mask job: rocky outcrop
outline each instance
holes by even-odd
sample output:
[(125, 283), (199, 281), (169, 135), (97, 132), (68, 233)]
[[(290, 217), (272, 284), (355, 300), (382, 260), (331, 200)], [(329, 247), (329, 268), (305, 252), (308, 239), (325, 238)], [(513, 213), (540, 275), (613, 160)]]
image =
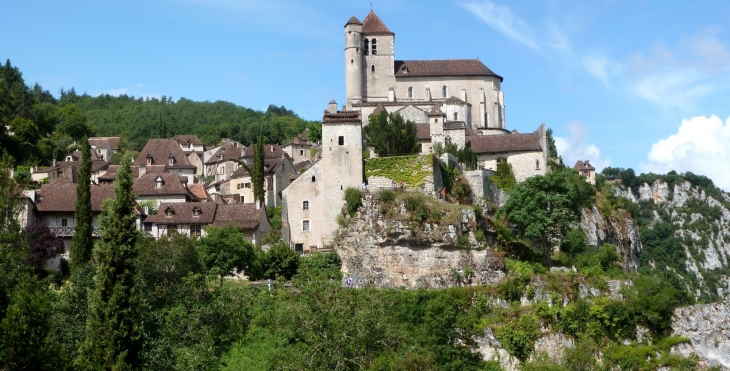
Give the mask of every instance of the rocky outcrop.
[(698, 355), (703, 362), (710, 366), (719, 365), (725, 370), (730, 370), (730, 301), (711, 304), (694, 305), (675, 309), (673, 319), (673, 326), (674, 335), (683, 336), (689, 338), (691, 342), (677, 345), (672, 348), (672, 352), (684, 356)]
[(639, 259), (641, 255), (642, 248), (638, 226), (627, 212), (618, 210), (617, 216), (613, 215), (607, 218), (602, 215), (594, 205), (591, 209), (584, 208), (582, 211), (580, 224), (581, 228), (585, 233), (590, 244), (597, 248), (604, 244), (612, 244), (617, 247), (617, 251), (623, 259), (624, 271), (637, 270), (639, 266)]
[(471, 208), (460, 208), (458, 221), (451, 223), (419, 223), (409, 220), (403, 203), (398, 203), (389, 218), (380, 211), (381, 204), (369, 193), (363, 198), (363, 204), (354, 217), (348, 220), (349, 224), (340, 228), (339, 235), (333, 245), (342, 261), (343, 279), (351, 278), (355, 286), (423, 288), (441, 288), (462, 285), (492, 284), (500, 282), (504, 277), (504, 259), (500, 254), (476, 240), (474, 233), (481, 224)]

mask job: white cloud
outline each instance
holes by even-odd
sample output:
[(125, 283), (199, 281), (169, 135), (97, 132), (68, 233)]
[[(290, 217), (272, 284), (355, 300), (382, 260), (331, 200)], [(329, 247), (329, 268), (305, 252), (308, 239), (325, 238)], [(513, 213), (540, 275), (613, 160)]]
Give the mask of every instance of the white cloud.
[(611, 81), (619, 72), (621, 68), (620, 64), (610, 60), (607, 57), (599, 55), (585, 55), (582, 59), (584, 69), (592, 76), (601, 81), (606, 87), (611, 88), (612, 86)]
[(460, 4), (465, 8), (471, 12), (476, 17), (484, 22), (490, 27), (522, 44), (534, 50), (538, 51), (542, 49), (534, 39), (535, 30), (518, 16), (513, 13), (509, 7), (496, 5), (489, 0), (485, 0), (480, 2), (473, 2)]
[(730, 118), (727, 119), (724, 126), (721, 119), (714, 115), (708, 118), (703, 116), (695, 117), (688, 120), (683, 120), (676, 133), (653, 144), (648, 156), (647, 161), (640, 164), (640, 168), (645, 172), (665, 173), (674, 170), (681, 172), (689, 171), (710, 177), (717, 186), (730, 191)]
[(566, 128), (570, 135), (568, 138), (560, 137), (554, 137), (556, 146), (559, 154), (563, 159), (565, 165), (571, 167), (579, 160), (589, 160), (591, 164), (595, 167), (598, 173), (605, 167), (611, 166), (611, 158), (602, 158), (600, 149), (596, 145), (592, 144), (586, 143), (587, 131), (585, 125), (581, 122), (566, 124)]

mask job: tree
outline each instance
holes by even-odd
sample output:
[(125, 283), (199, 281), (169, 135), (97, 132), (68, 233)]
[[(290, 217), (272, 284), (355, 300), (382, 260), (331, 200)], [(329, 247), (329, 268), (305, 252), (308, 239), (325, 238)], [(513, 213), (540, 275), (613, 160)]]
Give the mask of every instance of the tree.
[(55, 350), (56, 345), (49, 342), (50, 320), (50, 303), (45, 289), (38, 283), (26, 277), (16, 287), (12, 296), (11, 304), (7, 309), (5, 317), (0, 323), (0, 369), (7, 370), (46, 370), (58, 369)]
[(575, 186), (566, 180), (566, 171), (554, 171), (544, 175), (534, 176), (517, 185), (510, 193), (510, 198), (498, 212), (498, 216), (504, 216), (506, 220), (524, 236), (530, 239), (541, 248), (544, 262), (546, 266), (551, 266), (552, 243), (564, 236), (568, 229), (578, 221), (581, 206), (579, 196)]
[(60, 132), (66, 134), (76, 141), (80, 141), (82, 138), (87, 137), (94, 136), (94, 131), (88, 123), (88, 118), (75, 104), (71, 103), (63, 107), (64, 108), (60, 111), (61, 117), (61, 122), (58, 128)]
[(83, 369), (101, 369), (128, 370), (140, 368), (138, 356), (141, 348), (140, 301), (139, 289), (135, 287), (135, 261), (137, 254), (136, 242), (139, 233), (136, 229), (134, 210), (136, 206), (134, 195), (131, 190), (133, 182), (131, 170), (131, 157), (126, 156), (122, 161), (115, 183), (115, 199), (105, 203), (101, 217), (100, 230), (100, 240), (94, 251), (94, 260), (97, 266), (97, 272), (94, 278), (94, 289), (89, 292), (89, 312), (87, 321), (86, 338), (81, 347), (76, 363), (77, 367)]
[(553, 135), (553, 131), (550, 127), (546, 130), (546, 134), (550, 156), (550, 157), (554, 158), (558, 158), (559, 156), (555, 142)]
[(264, 271), (264, 277), (275, 279), (278, 277), (283, 277), (289, 280), (296, 274), (299, 264), (299, 253), (292, 250), (286, 243), (281, 242), (274, 244), (264, 256), (264, 262), (262, 262), (262, 268)]
[(81, 143), (82, 161), (77, 175), (78, 181), (76, 189), (76, 193), (77, 197), (76, 202), (75, 213), (76, 223), (74, 229), (75, 231), (71, 247), (70, 255), (72, 266), (76, 267), (89, 261), (92, 257), (93, 243), (92, 236), (93, 232), (91, 202), (90, 185), (91, 179), (91, 149), (87, 138), (84, 138)]
[(63, 252), (63, 243), (51, 232), (49, 227), (44, 224), (39, 223), (26, 226), (24, 233), (27, 243), (30, 248), (30, 252), (27, 261), (29, 265), (33, 267), (38, 271), (44, 269), (47, 260), (56, 257), (56, 255)]
[(17, 117), (11, 121), (10, 126), (16, 138), (22, 142), (31, 144), (35, 144), (40, 138), (40, 134), (38, 126), (32, 121), (24, 118)]
[(368, 126), (363, 128), (363, 133), (368, 145), (372, 146), (377, 154), (382, 157), (412, 154), (418, 151), (417, 127), (412, 121), (403, 119), (401, 115), (397, 113), (386, 114), (383, 110), (379, 115), (375, 115), (371, 116)]
[(197, 245), (201, 260), (206, 269), (211, 276), (218, 276), (222, 285), (224, 277), (231, 275), (237, 271), (244, 271), (247, 275), (256, 277), (260, 276), (261, 267), (257, 263), (254, 245), (246, 239), (238, 228), (231, 226), (226, 227), (212, 227), (206, 230), (206, 235), (198, 240)]

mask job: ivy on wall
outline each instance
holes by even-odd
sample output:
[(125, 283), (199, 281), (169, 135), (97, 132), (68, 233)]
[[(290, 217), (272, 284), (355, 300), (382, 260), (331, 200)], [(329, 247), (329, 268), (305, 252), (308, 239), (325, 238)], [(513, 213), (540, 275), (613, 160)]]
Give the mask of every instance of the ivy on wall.
[(377, 176), (385, 177), (393, 180), (397, 183), (403, 181), (408, 188), (418, 188), (423, 186), (427, 177), (433, 177), (433, 155), (416, 155), (402, 156), (382, 157), (367, 159), (365, 163), (365, 167), (366, 177)]

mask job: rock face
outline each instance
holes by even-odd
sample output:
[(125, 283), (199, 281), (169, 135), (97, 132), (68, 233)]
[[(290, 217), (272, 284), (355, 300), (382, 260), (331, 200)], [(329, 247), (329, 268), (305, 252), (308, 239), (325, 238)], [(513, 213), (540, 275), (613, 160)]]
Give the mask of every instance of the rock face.
[(483, 247), (474, 237), (474, 232), (480, 223), (471, 209), (461, 209), (459, 221), (453, 224), (439, 223), (417, 223), (407, 219), (405, 207), (402, 203), (396, 206), (392, 217), (387, 218), (380, 211), (380, 204), (370, 193), (363, 197), (363, 204), (347, 226), (342, 226), (333, 246), (342, 260), (343, 281), (350, 277), (355, 286), (423, 288), (441, 288), (462, 285), (495, 284), (504, 279), (504, 259), (492, 249)]
[(678, 345), (672, 348), (672, 352), (685, 356), (696, 354), (709, 366), (719, 365), (725, 370), (730, 370), (730, 301), (711, 304), (697, 305), (679, 308), (674, 311), (673, 324), (674, 335), (688, 337), (692, 342)]
[(639, 259), (641, 255), (642, 247), (638, 228), (631, 216), (626, 211), (622, 212), (621, 217), (612, 216), (606, 219), (594, 205), (591, 210), (584, 208), (582, 212), (580, 226), (585, 233), (591, 245), (597, 248), (604, 244), (614, 244), (617, 248), (617, 252), (623, 259), (624, 271), (637, 270), (639, 266)]

